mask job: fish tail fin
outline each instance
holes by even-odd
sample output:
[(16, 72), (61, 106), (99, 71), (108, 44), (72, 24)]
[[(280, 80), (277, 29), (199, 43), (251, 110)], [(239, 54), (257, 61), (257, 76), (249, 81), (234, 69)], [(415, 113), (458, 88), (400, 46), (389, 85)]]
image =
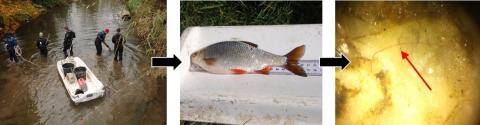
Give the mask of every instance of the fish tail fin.
[(287, 61), (286, 65), (284, 65), (285, 68), (295, 74), (300, 76), (307, 77), (307, 75), (303, 68), (302, 67), (298, 65), (298, 61), (299, 61), (301, 57), (303, 57), (305, 49), (305, 45), (303, 45), (298, 47), (297, 47), (291, 51), (287, 54), (285, 56), (287, 59)]
[(301, 57), (303, 57), (305, 49), (305, 45), (301, 45), (303, 46), (299, 46), (295, 48), (287, 54), (284, 56), (287, 57), (287, 60), (292, 60), (296, 61), (300, 60)]

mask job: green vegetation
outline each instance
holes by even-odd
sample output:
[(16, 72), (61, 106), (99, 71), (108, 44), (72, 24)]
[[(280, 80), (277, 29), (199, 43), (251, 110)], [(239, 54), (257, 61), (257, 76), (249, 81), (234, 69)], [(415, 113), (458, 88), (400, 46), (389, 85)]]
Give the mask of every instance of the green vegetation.
[(138, 8), (139, 6), (143, 1), (144, 0), (128, 0), (127, 2), (127, 6), (130, 12), (131, 11), (132, 12)]
[(266, 25), (289, 24), (321, 23), (322, 17), (322, 10), (321, 1), (315, 2), (306, 2), (296, 1), (298, 2), (288, 1), (277, 2), (269, 1), (181, 1), (181, 31), (190, 26), (203, 26), (226, 25)]
[[(128, 0), (124, 2), (126, 2), (128, 7), (131, 14), (131, 20), (128, 27), (127, 32), (132, 33), (140, 39), (140, 45), (144, 47), (146, 55), (150, 57), (153, 56), (166, 56), (166, 4), (166, 0)], [(145, 73), (152, 77), (162, 78), (166, 78), (166, 72), (165, 68), (160, 70), (150, 70)]]
[(166, 54), (166, 8), (165, 1), (161, 0), (128, 0), (127, 5), (129, 9), (133, 14), (132, 17), (132, 21), (130, 24), (129, 29), (134, 31), (135, 35), (144, 41), (142, 44), (145, 47), (147, 56), (165, 56)]
[(41, 5), (48, 8), (54, 7), (62, 4), (65, 4), (65, 0), (33, 0), (31, 1), (35, 4)]

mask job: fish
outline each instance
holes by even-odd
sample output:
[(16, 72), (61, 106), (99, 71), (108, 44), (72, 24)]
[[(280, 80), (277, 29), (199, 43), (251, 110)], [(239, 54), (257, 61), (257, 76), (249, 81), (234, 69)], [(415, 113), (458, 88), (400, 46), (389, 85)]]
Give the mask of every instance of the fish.
[(258, 48), (258, 45), (254, 43), (246, 41), (221, 41), (213, 44), (194, 52), (190, 55), (191, 63), (198, 66), (204, 70), (210, 73), (217, 74), (263, 74), (268, 75), (274, 66), (282, 67), (299, 76), (308, 77), (305, 71), (302, 67), (298, 65), (298, 61), (303, 57), (305, 50), (305, 45), (298, 46), (285, 55), (276, 55)]

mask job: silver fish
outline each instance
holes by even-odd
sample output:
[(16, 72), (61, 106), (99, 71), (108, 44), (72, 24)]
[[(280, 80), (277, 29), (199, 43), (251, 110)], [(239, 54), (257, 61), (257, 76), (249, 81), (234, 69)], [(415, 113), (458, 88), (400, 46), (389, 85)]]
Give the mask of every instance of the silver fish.
[(257, 45), (253, 43), (244, 41), (225, 41), (223, 42), (219, 42), (206, 47), (193, 53), (190, 58), (192, 63), (199, 66), (208, 72), (218, 74), (237, 74), (254, 73), (267, 74), (271, 71), (273, 66), (280, 66), (285, 68), (297, 75), (305, 77), (307, 76), (303, 68), (298, 65), (298, 60), (304, 55), (305, 45), (297, 47), (284, 56), (273, 54), (257, 48)]

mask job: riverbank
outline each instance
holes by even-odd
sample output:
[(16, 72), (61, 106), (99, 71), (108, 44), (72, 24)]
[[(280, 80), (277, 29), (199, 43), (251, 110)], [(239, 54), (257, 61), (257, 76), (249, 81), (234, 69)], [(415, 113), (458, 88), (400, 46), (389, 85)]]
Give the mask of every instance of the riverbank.
[[(157, 56), (165, 57), (166, 55), (166, 0), (126, 0), (125, 2), (131, 17), (130, 24), (129, 22), (128, 32), (132, 33), (140, 39), (139, 41), (140, 45), (144, 48), (146, 56), (150, 57)], [(163, 81), (156, 84), (150, 84), (153, 91), (148, 91), (148, 96), (153, 98), (147, 98), (147, 109), (143, 117), (143, 121), (155, 121), (152, 123), (157, 123), (166, 124), (166, 72), (165, 67), (161, 69), (157, 69), (149, 70), (145, 72), (148, 76), (157, 79), (157, 81)]]
[(50, 8), (61, 5), (65, 4), (67, 0), (26, 0), (22, 1), (8, 0), (0, 0), (0, 38), (3, 38), (3, 34), (7, 33), (8, 32), (15, 32), (21, 25), (39, 17), (42, 13), (44, 13)]
[[(128, 33), (132, 33), (140, 39), (139, 42), (141, 46), (145, 49), (146, 56), (151, 57), (156, 56), (165, 57), (166, 55), (166, 0), (125, 0), (126, 5), (129, 12), (129, 16), (130, 22), (127, 30)], [(159, 108), (151, 107), (157, 105), (166, 103), (166, 72), (165, 68), (160, 69), (150, 70), (145, 72), (148, 76), (157, 79), (157, 81), (165, 81), (149, 87), (155, 87), (157, 91), (151, 91), (147, 92), (151, 95), (147, 97), (155, 97), (147, 99), (149, 103), (147, 107), (152, 110), (147, 111), (143, 118), (148, 120), (146, 121), (157, 120), (161, 120), (157, 123), (163, 123), (166, 121), (163, 119), (159, 119), (156, 117), (160, 116), (160, 118), (166, 118), (166, 108)]]
[(21, 24), (28, 22), (33, 19), (37, 18), (41, 13), (45, 11), (45, 10), (42, 6), (34, 4), (30, 1), (15, 1), (17, 2), (0, 0), (0, 37), (2, 37), (4, 33), (9, 32), (13, 32), (18, 28), (19, 28)]
[(141, 44), (145, 47), (147, 56), (166, 56), (166, 0), (126, 0), (127, 6), (131, 14), (131, 22), (129, 27), (138, 38), (142, 39)]

